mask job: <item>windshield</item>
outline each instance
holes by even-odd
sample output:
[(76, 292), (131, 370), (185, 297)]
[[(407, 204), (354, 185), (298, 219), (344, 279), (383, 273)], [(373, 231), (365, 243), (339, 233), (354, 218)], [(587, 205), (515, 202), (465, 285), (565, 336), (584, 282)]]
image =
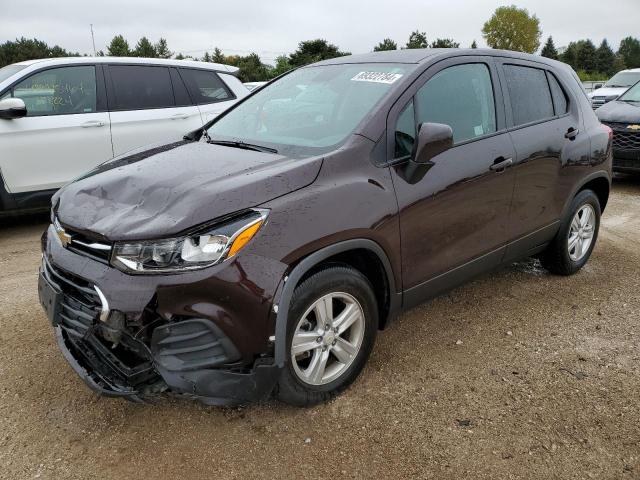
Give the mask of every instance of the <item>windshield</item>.
[(640, 72), (619, 72), (606, 82), (605, 87), (628, 87), (640, 81)]
[(28, 67), (26, 66), (28, 65), (9, 65), (4, 67), (0, 68), (0, 83), (21, 70)]
[(637, 83), (623, 94), (617, 99), (621, 101), (634, 102), (640, 102), (640, 82)]
[(209, 128), (208, 133), (212, 139), (232, 140), (272, 147), (285, 154), (317, 154), (343, 142), (365, 117), (413, 66), (402, 64), (342, 64), (303, 68), (295, 71), (264, 87), (218, 120)]

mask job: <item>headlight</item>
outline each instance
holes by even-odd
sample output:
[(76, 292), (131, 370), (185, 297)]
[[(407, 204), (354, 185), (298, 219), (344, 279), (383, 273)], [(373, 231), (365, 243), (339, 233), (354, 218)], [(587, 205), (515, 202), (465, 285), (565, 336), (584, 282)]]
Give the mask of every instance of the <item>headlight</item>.
[(110, 263), (115, 267), (127, 273), (163, 273), (197, 269), (211, 266), (235, 255), (251, 240), (265, 222), (268, 211), (261, 209), (254, 209), (223, 222), (182, 237), (153, 241), (129, 242), (115, 243)]

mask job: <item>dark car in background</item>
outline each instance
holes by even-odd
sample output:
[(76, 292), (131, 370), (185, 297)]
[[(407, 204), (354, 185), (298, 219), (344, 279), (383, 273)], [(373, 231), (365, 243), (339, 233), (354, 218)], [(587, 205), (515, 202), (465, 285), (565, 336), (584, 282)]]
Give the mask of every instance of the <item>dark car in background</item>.
[(43, 237), (43, 257), (39, 283), (40, 300), (52, 324), (61, 349), (70, 364), (91, 388), (103, 394), (137, 400), (164, 393), (199, 399), (209, 404), (236, 404), (274, 396), (295, 406), (322, 402), (349, 386), (363, 369), (378, 333), (398, 314), (473, 277), (530, 255), (539, 255), (547, 269), (565, 276), (576, 272), (587, 262), (597, 238), (600, 216), (607, 203), (611, 178), (611, 130), (599, 123), (574, 72), (564, 64), (541, 57), (496, 50), (427, 49), (395, 51), (337, 58), (297, 69), (259, 89), (201, 129), (177, 142), (128, 154), (105, 163), (62, 189), (53, 197), (51, 224)]
[(610, 102), (598, 109), (596, 113), (601, 122), (613, 129), (613, 171), (632, 173), (640, 173), (640, 81), (616, 100)]

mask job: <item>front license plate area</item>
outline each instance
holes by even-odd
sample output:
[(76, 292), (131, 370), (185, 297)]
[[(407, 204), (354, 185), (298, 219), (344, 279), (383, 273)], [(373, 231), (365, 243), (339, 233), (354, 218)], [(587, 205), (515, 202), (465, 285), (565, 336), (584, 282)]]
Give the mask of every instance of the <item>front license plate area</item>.
[(55, 287), (48, 282), (41, 272), (39, 275), (38, 288), (40, 302), (50, 322), (55, 325), (59, 322), (57, 320), (60, 307), (60, 302), (61, 292)]

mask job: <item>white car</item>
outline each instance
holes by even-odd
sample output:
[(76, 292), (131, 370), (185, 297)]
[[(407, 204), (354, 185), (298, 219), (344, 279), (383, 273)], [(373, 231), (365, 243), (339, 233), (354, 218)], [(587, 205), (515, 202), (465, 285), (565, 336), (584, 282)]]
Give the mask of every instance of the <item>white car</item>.
[(616, 74), (601, 87), (588, 94), (591, 103), (594, 110), (608, 102), (616, 99), (636, 83), (640, 81), (640, 68), (624, 70)]
[(179, 141), (187, 133), (200, 127), (249, 93), (236, 76), (238, 68), (226, 65), (191, 61), (137, 58), (97, 57), (76, 57), (26, 61), (0, 68), (0, 213), (34, 209), (46, 206), (55, 190), (91, 168), (125, 152), (151, 143)]
[(264, 85), (269, 82), (263, 81), (256, 81), (252, 82), (245, 82), (243, 85), (250, 91), (251, 91)]

